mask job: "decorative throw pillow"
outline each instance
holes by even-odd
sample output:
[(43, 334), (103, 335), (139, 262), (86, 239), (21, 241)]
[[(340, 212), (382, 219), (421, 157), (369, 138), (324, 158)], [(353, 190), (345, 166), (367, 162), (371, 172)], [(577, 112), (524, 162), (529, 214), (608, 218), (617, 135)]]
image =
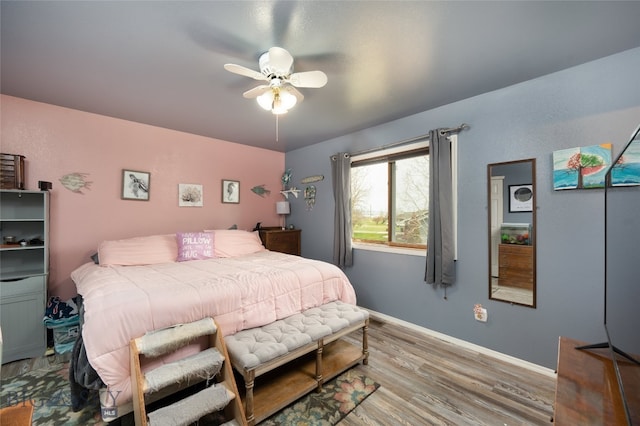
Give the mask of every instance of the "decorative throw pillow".
[(200, 260), (214, 257), (214, 234), (206, 232), (190, 232), (186, 233), (177, 233), (176, 235), (178, 247), (178, 254), (177, 261)]

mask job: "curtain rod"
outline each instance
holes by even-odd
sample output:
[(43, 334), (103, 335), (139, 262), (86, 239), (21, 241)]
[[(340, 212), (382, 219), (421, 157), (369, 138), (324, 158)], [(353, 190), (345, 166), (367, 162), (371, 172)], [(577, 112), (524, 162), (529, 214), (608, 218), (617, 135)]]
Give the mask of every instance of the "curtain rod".
[[(345, 157), (361, 155), (370, 153), (398, 146), (414, 142), (421, 140), (429, 139), (429, 133), (408, 139), (388, 144), (383, 146), (365, 150), (352, 153), (345, 153)], [(471, 128), (468, 124), (462, 123), (460, 126), (452, 128), (446, 128), (439, 131), (443, 135), (447, 133), (457, 133), (463, 130)], [(336, 157), (335, 155), (330, 158), (335, 161)]]

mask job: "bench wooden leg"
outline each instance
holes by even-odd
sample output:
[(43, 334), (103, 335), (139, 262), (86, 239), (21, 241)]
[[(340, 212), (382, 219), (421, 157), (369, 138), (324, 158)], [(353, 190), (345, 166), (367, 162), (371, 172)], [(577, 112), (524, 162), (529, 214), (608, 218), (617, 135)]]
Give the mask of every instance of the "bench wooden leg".
[(363, 327), (363, 343), (362, 341), (363, 347), (363, 365), (368, 365), (368, 359), (369, 355), (368, 346), (368, 331), (369, 319), (366, 319), (365, 324)]
[(322, 390), (323, 380), (323, 361), (322, 357), (324, 344), (322, 337), (318, 342), (318, 347), (316, 351), (316, 370), (317, 392), (319, 392)]
[(253, 390), (255, 382), (255, 370), (248, 371), (245, 376), (245, 415), (247, 422), (249, 426), (253, 426), (255, 424), (254, 407), (254, 403)]

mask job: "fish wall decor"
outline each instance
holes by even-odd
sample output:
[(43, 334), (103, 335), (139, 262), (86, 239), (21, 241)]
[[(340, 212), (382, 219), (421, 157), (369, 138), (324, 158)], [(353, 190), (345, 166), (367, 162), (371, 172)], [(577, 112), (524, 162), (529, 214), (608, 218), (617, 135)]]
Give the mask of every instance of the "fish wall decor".
[(75, 193), (84, 194), (82, 191), (84, 189), (91, 189), (90, 186), (93, 182), (85, 180), (90, 174), (84, 173), (73, 172), (75, 173), (70, 173), (63, 176), (59, 179), (63, 187)]
[(254, 193), (264, 198), (266, 196), (270, 194), (271, 192), (270, 190), (266, 189), (264, 184), (262, 184), (260, 185), (255, 186), (250, 190)]

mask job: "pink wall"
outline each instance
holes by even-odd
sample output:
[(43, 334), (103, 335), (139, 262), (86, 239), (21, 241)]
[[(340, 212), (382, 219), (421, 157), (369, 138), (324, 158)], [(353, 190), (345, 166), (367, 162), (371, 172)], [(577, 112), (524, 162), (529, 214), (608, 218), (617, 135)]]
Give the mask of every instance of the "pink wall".
[[(52, 182), (50, 218), (50, 262), (49, 295), (66, 299), (76, 294), (75, 286), (69, 276), (71, 271), (89, 260), (101, 241), (154, 234), (228, 227), (236, 223), (240, 229), (251, 229), (258, 220), (267, 225), (277, 225), (280, 219), (275, 212), (275, 202), (279, 199), (280, 179), (284, 169), (285, 154), (224, 141), (2, 95), (1, 100), (1, 152), (26, 156), (26, 189), (37, 190), (39, 180)], [(121, 200), (122, 172), (123, 168), (151, 173), (149, 201)], [(203, 207), (178, 207), (178, 183), (199, 184), (203, 186)], [(240, 180), (240, 204), (221, 204), (221, 179)], [(59, 179), (68, 173), (86, 173), (91, 186), (77, 194), (63, 187)], [(273, 192), (264, 198), (252, 193), (251, 188), (263, 184)]]

